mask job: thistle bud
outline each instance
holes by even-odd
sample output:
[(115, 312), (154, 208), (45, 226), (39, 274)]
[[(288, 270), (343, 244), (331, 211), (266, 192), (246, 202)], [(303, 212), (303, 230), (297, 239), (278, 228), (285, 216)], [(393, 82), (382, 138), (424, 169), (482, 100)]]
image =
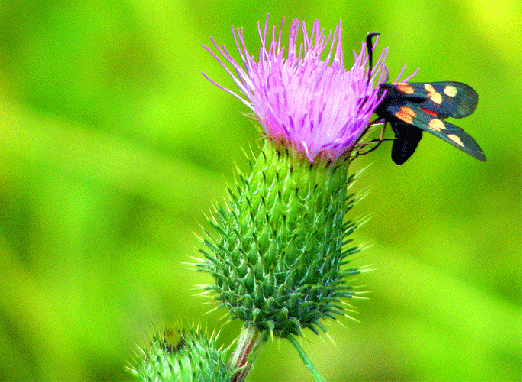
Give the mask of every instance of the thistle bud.
[(227, 352), (216, 347), (216, 335), (208, 336), (198, 328), (186, 330), (179, 330), (168, 327), (155, 333), (152, 337), (149, 349), (140, 349), (138, 360), (129, 371), (142, 381), (215, 382), (230, 381), (233, 375), (227, 365)]
[(198, 266), (213, 275), (214, 283), (204, 287), (214, 292), (221, 306), (228, 308), (232, 318), (236, 318), (256, 327), (260, 331), (269, 331), (276, 336), (300, 335), (305, 327), (318, 334), (318, 328), (324, 329), (321, 320), (343, 314), (341, 299), (353, 296), (353, 291), (346, 283), (347, 277), (359, 273), (355, 268), (344, 269), (348, 256), (357, 251), (356, 247), (350, 245), (349, 236), (355, 228), (354, 224), (343, 218), (353, 205), (353, 196), (348, 194), (347, 186), (352, 182), (353, 177), (348, 174), (348, 161), (331, 162), (318, 160), (311, 164), (306, 158), (293, 151), (267, 140), (261, 153), (253, 163), (250, 174), (246, 177), (240, 176), (236, 191), (229, 190), (230, 199), (226, 206), (217, 208), (211, 223), (215, 232), (204, 241), (208, 250), (203, 252), (207, 260)]

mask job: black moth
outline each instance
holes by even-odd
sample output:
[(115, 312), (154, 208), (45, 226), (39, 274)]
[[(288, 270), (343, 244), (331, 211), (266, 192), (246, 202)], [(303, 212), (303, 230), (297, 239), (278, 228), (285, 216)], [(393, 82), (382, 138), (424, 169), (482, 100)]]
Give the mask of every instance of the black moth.
[[(401, 165), (413, 155), (422, 136), (422, 130), (427, 131), (449, 143), (480, 161), (487, 161), (482, 150), (475, 140), (461, 128), (445, 121), (449, 117), (460, 119), (473, 113), (478, 103), (478, 95), (474, 89), (464, 83), (449, 81), (441, 82), (419, 83), (400, 82), (380, 84), (380, 93), (386, 91), (386, 95), (376, 111), (379, 119), (373, 123), (384, 123), (384, 128), (389, 122), (395, 134), (392, 147), (392, 159), (397, 165)], [(371, 74), (373, 49), (371, 39), (378, 33), (372, 33), (367, 35), (367, 47), (369, 58), (369, 65), (368, 82)]]

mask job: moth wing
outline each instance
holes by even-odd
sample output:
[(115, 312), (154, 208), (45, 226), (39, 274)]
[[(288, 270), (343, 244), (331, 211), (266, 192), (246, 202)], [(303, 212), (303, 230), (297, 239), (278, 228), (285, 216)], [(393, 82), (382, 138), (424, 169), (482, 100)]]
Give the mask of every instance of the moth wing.
[(425, 131), (427, 131), (456, 147), (460, 150), (481, 161), (487, 161), (483, 151), (475, 140), (461, 128), (448, 122), (441, 118), (432, 111), (420, 108), (418, 105), (410, 102), (405, 102), (403, 106), (393, 103), (389, 104), (386, 111), (395, 117), (396, 124), (400, 123), (414, 126)]
[(468, 116), (474, 112), (478, 103), (478, 94), (473, 88), (466, 84), (453, 81), (441, 81), (443, 82), (419, 83), (401, 83), (383, 84), (380, 86), (389, 93), (391, 97), (397, 97), (412, 103), (423, 109), (431, 111), (443, 119), (450, 117), (458, 119)]

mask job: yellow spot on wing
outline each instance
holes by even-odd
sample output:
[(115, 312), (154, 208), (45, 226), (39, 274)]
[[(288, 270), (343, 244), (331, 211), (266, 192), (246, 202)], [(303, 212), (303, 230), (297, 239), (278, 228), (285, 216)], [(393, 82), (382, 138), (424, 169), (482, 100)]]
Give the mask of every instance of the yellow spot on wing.
[(444, 93), (449, 97), (454, 97), (457, 95), (458, 91), (456, 87), (448, 85), (444, 89)]
[(430, 100), (434, 102), (435, 103), (440, 105), (442, 102), (442, 95), (440, 93), (436, 92), (430, 95)]
[(401, 82), (395, 83), (396, 86), (398, 91), (406, 94), (410, 94), (414, 93), (414, 89), (407, 83)]
[(424, 86), (425, 90), (429, 93), (433, 93), (437, 91), (435, 89), (431, 84), (427, 83)]
[(458, 136), (454, 134), (451, 134), (447, 135), (447, 137), (458, 145), (462, 147), (464, 147), (464, 145), (459, 136)]
[(424, 87), (428, 94), (427, 95), (430, 100), (435, 103), (440, 105), (442, 102), (442, 95), (436, 91), (434, 87), (428, 83), (427, 82), (424, 86)]
[(416, 115), (414, 111), (409, 107), (405, 106), (402, 106), (399, 111), (395, 113), (395, 117), (409, 124), (413, 124), (413, 119)]
[(445, 129), (445, 127), (444, 122), (439, 119), (434, 118), (428, 123), (428, 127), (432, 130), (438, 132)]

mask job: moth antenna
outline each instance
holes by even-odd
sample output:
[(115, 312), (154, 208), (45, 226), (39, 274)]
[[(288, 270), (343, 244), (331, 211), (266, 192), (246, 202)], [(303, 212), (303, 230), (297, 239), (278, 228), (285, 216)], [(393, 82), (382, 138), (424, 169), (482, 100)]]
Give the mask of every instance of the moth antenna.
[(379, 33), (368, 33), (367, 35), (366, 42), (366, 46), (369, 59), (369, 66), (367, 82), (369, 86), (372, 71), (373, 69), (373, 47), (372, 38), (381, 34)]

